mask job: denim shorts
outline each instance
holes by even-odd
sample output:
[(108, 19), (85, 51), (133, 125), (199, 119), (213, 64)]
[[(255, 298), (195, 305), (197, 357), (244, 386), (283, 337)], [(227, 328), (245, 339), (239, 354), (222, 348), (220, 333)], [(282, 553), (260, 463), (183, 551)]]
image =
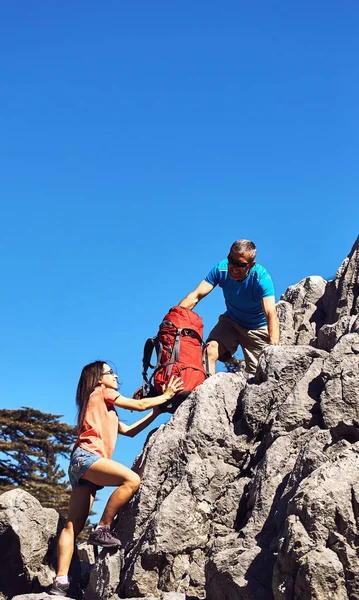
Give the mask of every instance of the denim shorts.
[(103, 489), (104, 486), (100, 486), (86, 480), (81, 477), (91, 465), (96, 461), (102, 457), (84, 449), (78, 446), (72, 451), (70, 458), (70, 463), (68, 472), (70, 483), (73, 489), (85, 485), (89, 485), (93, 486), (97, 490)]

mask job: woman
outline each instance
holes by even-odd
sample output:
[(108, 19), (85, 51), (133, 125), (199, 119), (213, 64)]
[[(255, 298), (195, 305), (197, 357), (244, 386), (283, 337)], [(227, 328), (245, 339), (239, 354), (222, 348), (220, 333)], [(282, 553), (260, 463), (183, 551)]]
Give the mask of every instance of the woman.
[[(69, 586), (68, 573), (74, 549), (74, 541), (84, 527), (95, 498), (96, 491), (106, 486), (117, 486), (108, 501), (98, 525), (89, 538), (88, 543), (108, 547), (117, 547), (121, 544), (114, 532), (110, 530), (110, 524), (117, 513), (131, 498), (139, 487), (141, 478), (130, 469), (111, 459), (115, 446), (118, 433), (133, 437), (151, 423), (159, 413), (157, 407), (170, 399), (184, 387), (181, 379), (172, 377), (160, 396), (139, 400), (130, 399), (119, 394), (117, 376), (106, 362), (96, 361), (85, 366), (82, 371), (78, 385), (76, 399), (78, 410), (78, 437), (70, 459), (69, 476), (72, 487), (67, 520), (58, 541), (58, 571), (50, 592), (51, 595), (66, 596)], [(142, 411), (152, 408), (152, 411), (140, 420), (129, 426), (119, 422), (115, 406), (131, 410)]]

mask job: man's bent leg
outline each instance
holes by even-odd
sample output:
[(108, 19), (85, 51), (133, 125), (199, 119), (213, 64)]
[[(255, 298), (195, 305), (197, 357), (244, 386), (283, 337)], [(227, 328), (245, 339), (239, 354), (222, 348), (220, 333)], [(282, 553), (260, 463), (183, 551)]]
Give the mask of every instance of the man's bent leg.
[(207, 349), (208, 359), (208, 366), (210, 375), (214, 375), (216, 372), (216, 361), (218, 360), (219, 356), (219, 343), (214, 340), (213, 340), (208, 343)]
[(218, 322), (211, 331), (207, 339), (208, 348), (209, 368), (211, 375), (215, 374), (216, 370), (216, 361), (219, 360), (223, 362), (227, 361), (236, 351), (240, 342), (240, 339), (236, 330), (236, 324), (230, 319), (223, 315), (221, 315)]
[(264, 327), (259, 329), (247, 330), (244, 336), (245, 338), (243, 342), (241, 343), (246, 365), (246, 371), (250, 374), (254, 374), (256, 370), (258, 362), (259, 357), (262, 351), (269, 343), (268, 327)]

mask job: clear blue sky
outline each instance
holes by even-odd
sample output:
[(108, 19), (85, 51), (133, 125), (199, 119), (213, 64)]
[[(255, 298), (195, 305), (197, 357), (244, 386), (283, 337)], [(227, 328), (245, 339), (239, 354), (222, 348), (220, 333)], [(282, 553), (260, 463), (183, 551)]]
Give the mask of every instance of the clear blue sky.
[[(30, 406), (62, 416), (67, 423), (75, 423), (75, 390), (82, 365), (99, 358), (116, 363), (124, 395), (131, 395), (141, 382), (141, 361), (144, 339), (156, 333), (162, 315), (202, 280), (213, 265), (227, 255), (231, 242), (239, 238), (251, 238), (258, 246), (258, 260), (273, 276), (277, 298), (292, 284), (311, 274), (331, 279), (358, 235), (358, 106), (359, 6), (356, 0), (303, 2), (184, 1), (122, 2), (67, 1), (35, 2), (20, 0), (0, 4), (0, 164), (2, 285), (0, 362), (2, 374), (2, 407)], [(220, 290), (216, 290), (198, 306), (207, 334), (224, 308)], [(114, 458), (130, 466), (144, 439), (145, 433), (132, 441), (120, 437)], [(136, 419), (136, 414), (122, 412), (128, 423)]]

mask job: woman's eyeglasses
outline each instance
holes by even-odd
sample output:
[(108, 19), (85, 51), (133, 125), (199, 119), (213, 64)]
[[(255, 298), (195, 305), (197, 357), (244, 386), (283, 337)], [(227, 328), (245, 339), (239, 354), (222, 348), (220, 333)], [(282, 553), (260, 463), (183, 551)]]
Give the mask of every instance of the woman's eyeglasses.
[(115, 375), (114, 371), (111, 369), (109, 369), (109, 370), (102, 373), (103, 377), (105, 375)]

